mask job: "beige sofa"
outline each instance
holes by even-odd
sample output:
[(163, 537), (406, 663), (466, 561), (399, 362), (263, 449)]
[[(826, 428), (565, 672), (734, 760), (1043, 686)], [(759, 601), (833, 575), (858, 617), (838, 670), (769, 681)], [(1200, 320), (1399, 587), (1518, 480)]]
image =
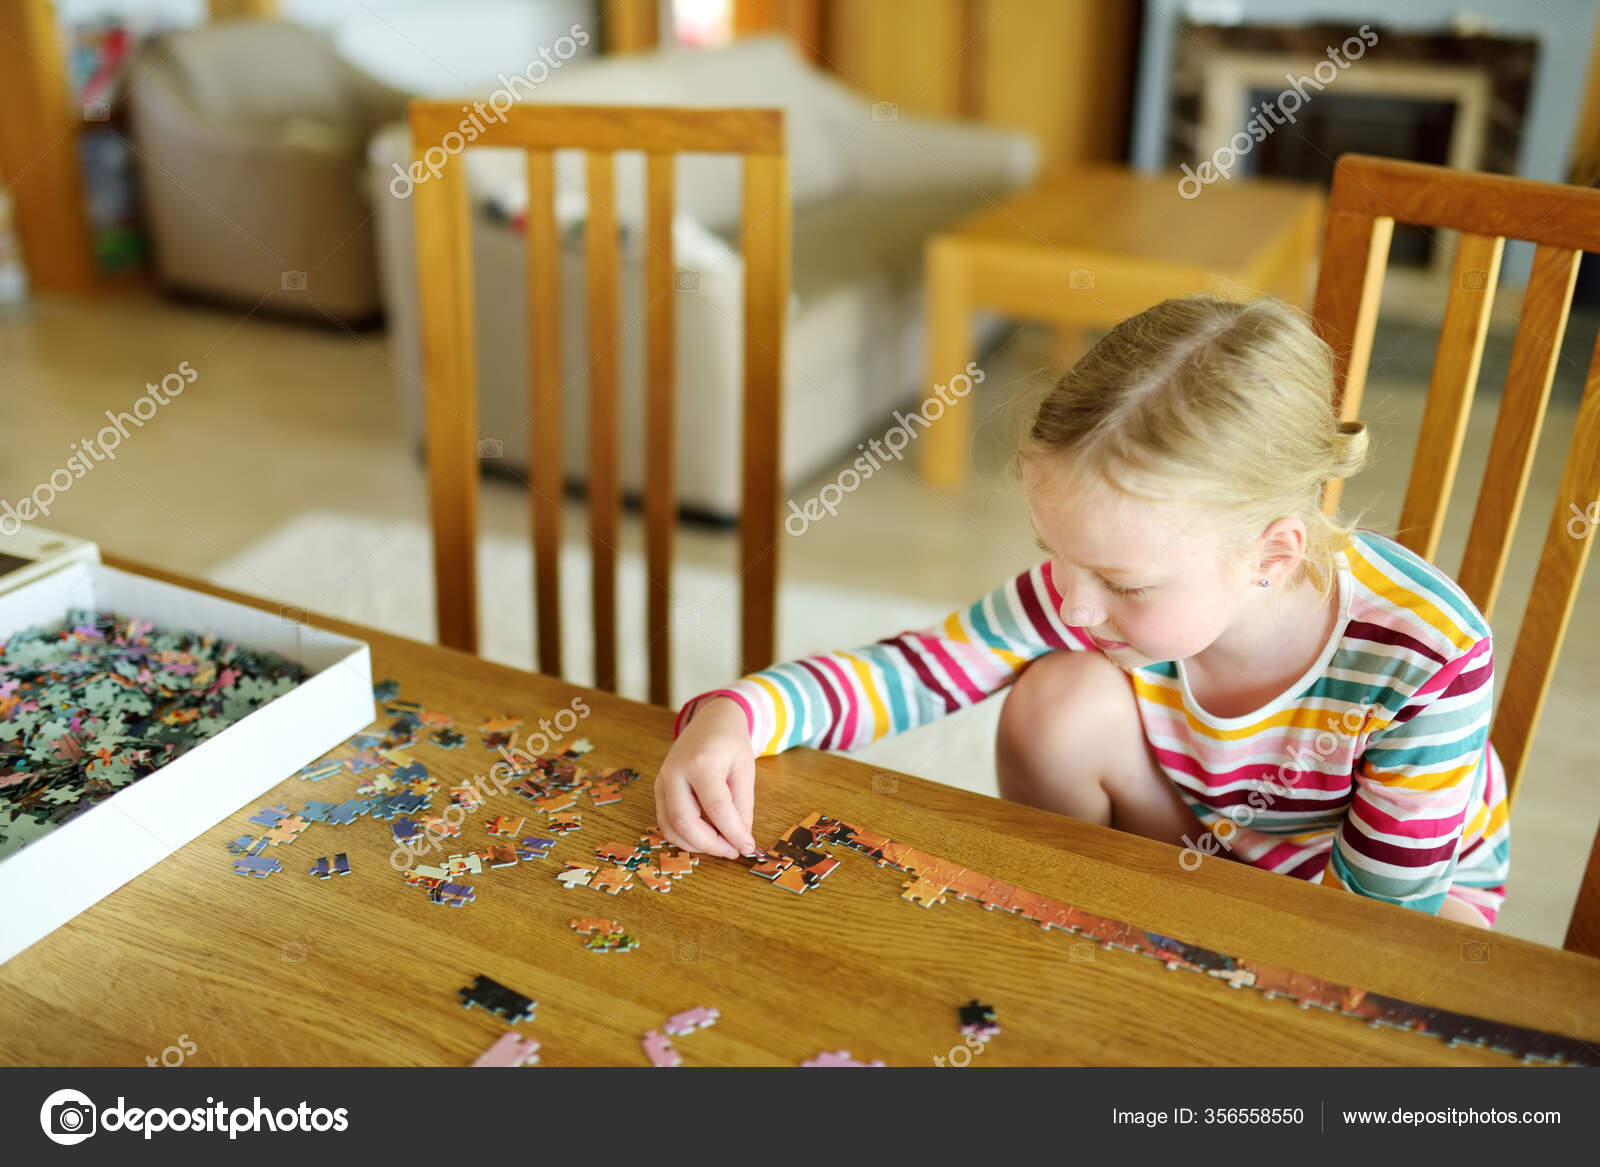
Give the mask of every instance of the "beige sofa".
[[(783, 107), (785, 111), (793, 208), (792, 306), (787, 336), (781, 479), (793, 490), (894, 423), (893, 413), (924, 395), (920, 267), (925, 240), (937, 229), (1033, 179), (1037, 148), (1025, 134), (915, 118), (872, 103), (798, 57), (787, 38), (763, 36), (716, 51), (668, 50), (567, 66), (522, 97), (534, 102)], [(741, 265), (737, 249), (738, 159), (689, 155), (678, 162), (679, 218), (675, 227), (680, 508), (690, 514), (728, 521), (738, 516), (742, 330)], [(488, 205), (513, 214), (525, 203), (521, 162), (512, 151), (473, 149), (465, 154), (474, 206), (472, 236), (482, 450), (487, 460), (521, 471), (527, 464), (527, 331), (523, 235)], [(404, 125), (377, 136), (369, 153), (385, 294), (399, 394), (415, 437), (422, 439), (420, 330), (412, 215), (395, 167), (411, 157)], [(562, 269), (565, 471), (569, 484), (582, 482), (586, 427), (581, 156), (558, 161), (558, 213), (569, 241)], [(642, 213), (639, 158), (625, 155), (618, 160), (618, 201), (622, 227), (623, 491), (635, 496), (642, 480), (643, 400), (642, 256), (636, 226)]]
[(139, 151), (141, 192), (160, 282), (166, 289), (276, 310), (354, 322), (374, 319), (381, 307), (364, 153), (373, 131), (403, 115), (407, 96), (347, 64), (315, 34), (290, 22), (249, 20), (210, 22), (194, 30), (163, 34), (143, 44), (131, 63), (129, 103), (132, 132)]

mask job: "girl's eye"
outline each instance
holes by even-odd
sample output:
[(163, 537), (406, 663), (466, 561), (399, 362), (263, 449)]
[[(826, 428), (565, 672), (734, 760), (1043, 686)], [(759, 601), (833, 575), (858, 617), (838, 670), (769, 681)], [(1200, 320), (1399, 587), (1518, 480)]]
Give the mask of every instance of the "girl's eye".
[(1143, 594), (1146, 589), (1141, 587), (1124, 587), (1102, 580), (1103, 586), (1114, 595), (1125, 597), (1135, 597)]

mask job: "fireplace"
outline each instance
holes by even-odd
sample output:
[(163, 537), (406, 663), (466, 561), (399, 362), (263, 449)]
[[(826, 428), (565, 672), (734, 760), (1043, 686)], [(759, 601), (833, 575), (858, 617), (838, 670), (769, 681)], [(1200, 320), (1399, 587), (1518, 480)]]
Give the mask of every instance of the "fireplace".
[[(1539, 50), (1536, 39), (1510, 36), (1399, 31), (1372, 24), (1210, 25), (1178, 21), (1163, 164), (1198, 166), (1231, 140), (1237, 147), (1232, 177), (1278, 177), (1329, 185), (1337, 156), (1353, 151), (1497, 173), (1514, 173)], [(1386, 296), (1436, 307), (1446, 294), (1455, 248), (1454, 233), (1396, 224)], [(1265, 116), (1281, 100), (1280, 117)]]
[[(1284, 88), (1286, 71), (1303, 76), (1366, 24), (1376, 36), (1356, 61), (1319, 92), (1309, 89), (1295, 126), (1278, 126), (1241, 161), (1235, 175), (1286, 174), (1324, 182), (1334, 157), (1351, 149), (1438, 161), (1448, 165), (1556, 182), (1569, 180), (1575, 113), (1583, 102), (1598, 14), (1592, 0), (1476, 0), (1469, 15), (1456, 0), (1408, 0), (1401, 6), (1310, 0), (1144, 0), (1130, 162), (1147, 173), (1202, 161), (1246, 125), (1252, 108)], [(1403, 283), (1438, 307), (1440, 264), (1447, 271), (1455, 240), (1400, 230), (1397, 226), (1389, 289)], [(1495, 317), (1514, 306), (1532, 261), (1532, 245), (1507, 241)], [(1399, 306), (1387, 293), (1384, 307)]]

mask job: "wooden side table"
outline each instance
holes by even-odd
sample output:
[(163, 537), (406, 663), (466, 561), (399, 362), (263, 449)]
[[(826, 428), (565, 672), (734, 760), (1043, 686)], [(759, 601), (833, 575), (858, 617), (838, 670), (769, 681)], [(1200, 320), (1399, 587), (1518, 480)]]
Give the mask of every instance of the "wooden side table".
[[(926, 266), (928, 387), (947, 383), (974, 358), (970, 314), (982, 308), (1057, 327), (1063, 359), (1077, 359), (1084, 331), (1107, 328), (1165, 298), (1203, 291), (1277, 295), (1301, 307), (1308, 304), (1326, 200), (1320, 188), (1273, 180), (1235, 180), (1204, 185), (1195, 198), (1182, 197), (1178, 173), (1146, 175), (1120, 167), (1097, 167), (1054, 175), (998, 206), (979, 213), (929, 241)], [(973, 410), (958, 403), (928, 428), (921, 441), (923, 475), (937, 487), (959, 486), (967, 470)]]

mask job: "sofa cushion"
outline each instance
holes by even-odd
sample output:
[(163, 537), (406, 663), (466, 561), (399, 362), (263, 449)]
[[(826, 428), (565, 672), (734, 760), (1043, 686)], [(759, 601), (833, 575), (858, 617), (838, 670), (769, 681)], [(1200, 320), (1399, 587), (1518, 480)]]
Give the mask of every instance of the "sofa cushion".
[(305, 117), (329, 124), (346, 123), (361, 104), (345, 64), (324, 41), (297, 24), (255, 20), (208, 23), (173, 40), (168, 64), (179, 74), (191, 106), (213, 117), (265, 128), (276, 128), (291, 117)]

